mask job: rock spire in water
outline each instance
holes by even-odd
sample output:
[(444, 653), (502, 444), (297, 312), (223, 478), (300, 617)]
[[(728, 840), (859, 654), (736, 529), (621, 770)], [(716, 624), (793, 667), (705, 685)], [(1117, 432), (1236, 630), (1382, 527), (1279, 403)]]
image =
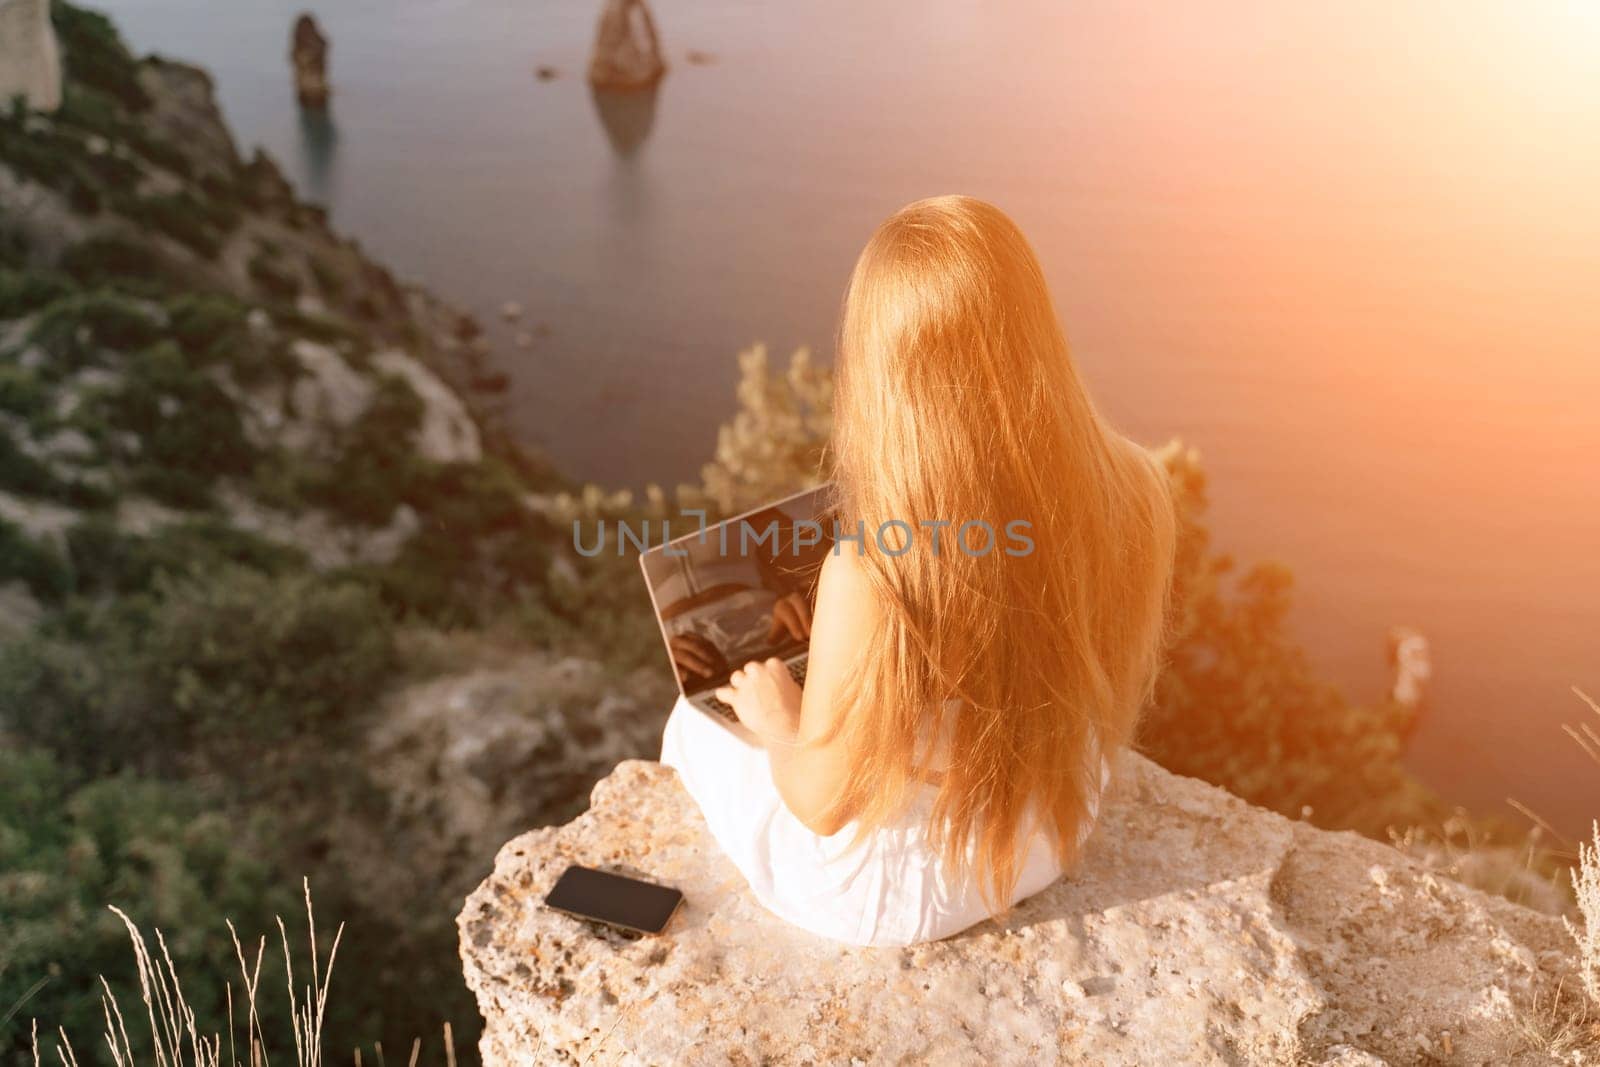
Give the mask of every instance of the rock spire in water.
[(606, 0), (597, 26), (595, 43), (588, 71), (589, 82), (598, 90), (630, 91), (647, 89), (657, 84), (666, 71), (654, 22), (644, 0)]
[(329, 44), (311, 13), (302, 13), (296, 21), (292, 32), (290, 56), (294, 72), (296, 92), (301, 106), (309, 108), (319, 108), (326, 105), (330, 92), (327, 76), (327, 59)]

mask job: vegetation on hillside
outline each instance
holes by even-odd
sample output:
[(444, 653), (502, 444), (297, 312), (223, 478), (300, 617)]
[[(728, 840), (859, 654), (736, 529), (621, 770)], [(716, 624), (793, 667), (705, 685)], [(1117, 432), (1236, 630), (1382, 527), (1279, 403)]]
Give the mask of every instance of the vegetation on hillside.
[[(223, 137), (176, 137), (161, 115), (192, 104), (196, 70), (130, 56), (104, 17), (59, 2), (52, 10), (66, 61), (65, 105), (51, 116), (8, 104), (0, 113), (0, 167), (12, 180), (0, 221), (0, 1062), (30, 1062), (29, 1017), (89, 1034), (101, 1019), (99, 975), (127, 979), (126, 930), (105, 905), (119, 904), (138, 925), (161, 927), (179, 971), (208, 975), (232, 957), (225, 918), (244, 930), (268, 930), (309, 874), (325, 909), (348, 923), (343, 950), (360, 971), (330, 1003), (326, 1039), (341, 1049), (381, 1041), (402, 1048), (448, 1021), (469, 1045), (478, 1020), (460, 979), (449, 899), (395, 900), (360, 850), (405, 855), (428, 828), (402, 816), (362, 762), (363, 737), (390, 691), (420, 670), (399, 651), (406, 631), (502, 625), (549, 643), (587, 647), (578, 626), (593, 578), (579, 558), (550, 581), (562, 534), (526, 500), (564, 484), (479, 415), (465, 445), (423, 447), (431, 412), (407, 366), (471, 374), (473, 323), (425, 294), (408, 293), (291, 194), (268, 159), (238, 160)], [(191, 1006), (214, 1026), (225, 1008), (222, 987), (191, 990)], [(288, 1026), (266, 1026), (274, 1055), (290, 1051)], [(194, 129), (215, 118), (188, 114)]]

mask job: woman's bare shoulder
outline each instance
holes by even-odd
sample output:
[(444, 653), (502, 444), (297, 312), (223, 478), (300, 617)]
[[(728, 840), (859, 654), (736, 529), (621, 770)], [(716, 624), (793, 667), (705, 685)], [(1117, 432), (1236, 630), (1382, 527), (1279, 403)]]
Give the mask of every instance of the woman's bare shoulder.
[(863, 562), (848, 550), (837, 554), (830, 553), (822, 565), (816, 599), (812, 637), (813, 673), (820, 645), (827, 646), (823, 656), (825, 662), (837, 660), (841, 668), (853, 659), (882, 624), (884, 613)]
[(851, 616), (874, 621), (882, 614), (879, 596), (867, 573), (867, 569), (859, 553), (848, 548), (830, 553), (823, 562), (820, 575), (819, 601), (825, 596), (837, 605), (854, 609)]
[(809, 666), (802, 699), (802, 733), (807, 736), (824, 736), (842, 710), (836, 698), (876, 633), (881, 630), (883, 616), (863, 561), (846, 551), (830, 555), (824, 560), (820, 575), (810, 641)]

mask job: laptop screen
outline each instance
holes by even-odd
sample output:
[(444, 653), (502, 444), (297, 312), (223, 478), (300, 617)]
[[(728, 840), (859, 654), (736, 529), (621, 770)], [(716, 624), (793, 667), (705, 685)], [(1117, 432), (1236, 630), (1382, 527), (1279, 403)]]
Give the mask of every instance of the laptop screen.
[(829, 487), (824, 485), (651, 549), (641, 559), (669, 653), (684, 693), (693, 697), (724, 685), (732, 671), (755, 659), (787, 659), (806, 652), (819, 570), (832, 545), (832, 518), (828, 511)]

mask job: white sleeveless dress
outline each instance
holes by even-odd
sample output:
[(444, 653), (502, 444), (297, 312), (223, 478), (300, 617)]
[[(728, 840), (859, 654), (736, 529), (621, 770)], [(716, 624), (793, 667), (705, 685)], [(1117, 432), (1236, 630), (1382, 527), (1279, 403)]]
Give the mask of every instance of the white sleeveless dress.
[[(773, 914), (816, 935), (857, 946), (899, 946), (945, 938), (990, 917), (974, 877), (955, 878), (929, 844), (927, 825), (936, 788), (927, 783), (900, 822), (876, 830), (859, 849), (849, 850), (854, 823), (827, 837), (807, 829), (786, 807), (773, 781), (767, 753), (717, 725), (680, 697), (665, 726), (660, 762), (675, 769), (704, 816), (713, 837), (746, 880), (758, 901)], [(1012, 898), (1013, 904), (1047, 887), (1062, 874), (1047, 835), (1032, 831), (1038, 822), (1030, 815), (1022, 837), (1027, 849)], [(1100, 793), (1094, 796), (1079, 842), (1092, 830), (1099, 807)], [(934, 769), (948, 764), (943, 744), (927, 764)], [(1110, 761), (1101, 757), (1101, 792), (1111, 776)]]

